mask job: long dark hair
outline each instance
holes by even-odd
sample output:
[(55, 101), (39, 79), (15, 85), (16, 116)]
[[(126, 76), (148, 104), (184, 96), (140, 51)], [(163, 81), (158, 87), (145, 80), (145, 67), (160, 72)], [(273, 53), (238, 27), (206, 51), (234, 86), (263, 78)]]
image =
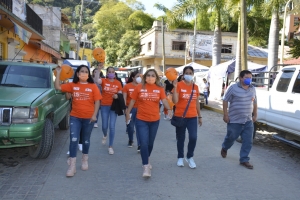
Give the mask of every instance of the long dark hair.
[(131, 73), (130, 76), (127, 81), (127, 84), (133, 82), (133, 78), (139, 73), (139, 71), (135, 71)]
[(79, 82), (79, 78), (77, 74), (82, 69), (80, 68), (86, 67), (88, 70), (88, 76), (89, 76), (87, 80), (88, 83), (94, 83), (93, 79), (91, 75), (89, 67), (85, 65), (80, 65), (76, 70), (74, 74), (73, 81), (74, 83), (78, 83)]

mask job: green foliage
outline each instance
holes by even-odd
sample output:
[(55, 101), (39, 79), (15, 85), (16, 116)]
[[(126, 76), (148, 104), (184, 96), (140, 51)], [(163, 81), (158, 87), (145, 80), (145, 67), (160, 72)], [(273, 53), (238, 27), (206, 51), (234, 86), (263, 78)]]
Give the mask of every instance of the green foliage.
[(134, 30), (141, 30), (145, 31), (151, 28), (153, 24), (154, 20), (154, 18), (140, 10), (137, 10), (130, 15), (128, 19), (130, 24), (131, 24), (131, 29)]
[(140, 37), (138, 31), (131, 30), (127, 30), (125, 34), (122, 37), (120, 41), (119, 46), (117, 53), (118, 59), (118, 65), (121, 66), (127, 66), (129, 63), (130, 59), (137, 55), (140, 51)]
[(291, 49), (288, 53), (292, 55), (292, 57), (298, 59), (300, 56), (300, 40), (296, 39), (294, 39), (290, 41), (290, 43)]
[(94, 18), (94, 27), (96, 35), (93, 40), (95, 42), (95, 46), (99, 46), (105, 49), (106, 53), (106, 64), (111, 65), (120, 65), (124, 66), (129, 64), (131, 58), (139, 54), (140, 48), (140, 44), (139, 31), (145, 31), (151, 28), (154, 20), (151, 16), (143, 12), (141, 4), (136, 1), (129, 1), (131, 2), (130, 6), (123, 2), (108, 1), (107, 3), (103, 5), (99, 11), (96, 14)]
[(269, 32), (271, 21), (270, 16), (269, 18), (263, 17), (264, 14), (262, 10), (264, 8), (260, 5), (255, 5), (252, 9), (248, 14), (247, 19), (247, 26), (248, 30), (249, 40), (248, 39), (249, 44), (256, 46), (265, 47), (267, 46), (269, 37)]

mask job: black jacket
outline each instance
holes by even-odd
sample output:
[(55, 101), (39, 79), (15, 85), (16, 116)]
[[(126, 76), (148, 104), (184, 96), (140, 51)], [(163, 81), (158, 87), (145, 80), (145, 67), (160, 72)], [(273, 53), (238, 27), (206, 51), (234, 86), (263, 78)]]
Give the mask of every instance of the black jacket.
[(111, 110), (115, 111), (116, 114), (120, 116), (120, 115), (124, 115), (124, 112), (123, 112), (126, 108), (125, 102), (124, 99), (123, 94), (119, 93), (116, 95), (118, 95), (118, 99), (114, 99), (111, 107)]

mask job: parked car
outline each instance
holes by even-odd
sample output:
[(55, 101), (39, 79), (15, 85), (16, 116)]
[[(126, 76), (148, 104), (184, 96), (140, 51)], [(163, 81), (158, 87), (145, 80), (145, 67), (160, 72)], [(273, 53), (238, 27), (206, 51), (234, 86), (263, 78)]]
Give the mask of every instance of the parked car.
[[(300, 65), (284, 66), (276, 76), (275, 80), (270, 81), (270, 78), (267, 83), (268, 87), (257, 87), (258, 115), (257, 121), (255, 124), (255, 130), (279, 130), (279, 134), (273, 137), (277, 139), (297, 147), (296, 141), (300, 142), (300, 128), (299, 124), (300, 120), (300, 109), (299, 105), (300, 99)], [(270, 74), (268, 77), (273, 78)], [(272, 81), (272, 88), (271, 86)]]
[(57, 66), (52, 64), (40, 64), (16, 62), (0, 62), (0, 148), (28, 147), (30, 156), (34, 158), (47, 158), (52, 150), (55, 134), (54, 127), (58, 125), (60, 129), (67, 130), (69, 127), (70, 101), (66, 99), (65, 94), (59, 91), (55, 90), (54, 85), (53, 70)]
[[(66, 64), (72, 67), (74, 71), (75, 72), (80, 65), (84, 65), (89, 67), (88, 68), (92, 67), (90, 66), (90, 62), (89, 62), (85, 60), (77, 60), (69, 59), (65, 59), (63, 62), (63, 64)], [(74, 81), (73, 80), (73, 77), (69, 79), (70, 82)]]

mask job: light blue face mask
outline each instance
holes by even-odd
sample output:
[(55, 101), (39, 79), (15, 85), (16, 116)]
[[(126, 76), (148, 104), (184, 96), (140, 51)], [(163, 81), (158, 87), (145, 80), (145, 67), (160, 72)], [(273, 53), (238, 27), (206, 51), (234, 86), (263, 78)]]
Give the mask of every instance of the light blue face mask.
[(250, 85), (252, 81), (252, 78), (247, 78), (245, 79), (244, 80), (244, 84), (246, 85)]
[(191, 82), (193, 79), (193, 75), (184, 75), (184, 80), (188, 81), (186, 82)]

